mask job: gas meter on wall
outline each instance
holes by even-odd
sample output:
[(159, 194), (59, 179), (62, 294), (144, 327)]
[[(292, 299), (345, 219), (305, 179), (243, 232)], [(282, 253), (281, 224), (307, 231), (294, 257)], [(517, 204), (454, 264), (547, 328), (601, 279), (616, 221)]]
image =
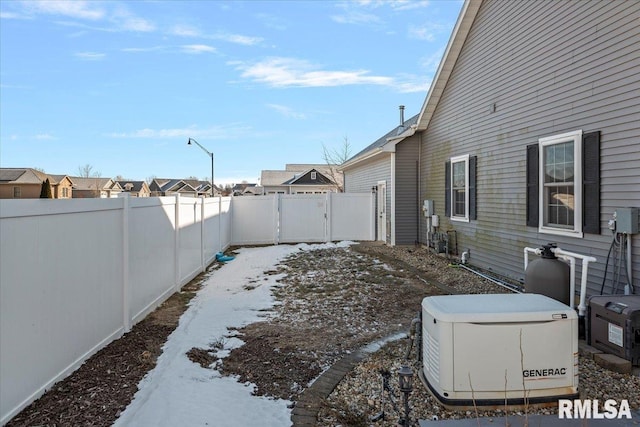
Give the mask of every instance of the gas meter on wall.
[(434, 214), (433, 209), (433, 200), (424, 200), (422, 210), (425, 217), (429, 217)]

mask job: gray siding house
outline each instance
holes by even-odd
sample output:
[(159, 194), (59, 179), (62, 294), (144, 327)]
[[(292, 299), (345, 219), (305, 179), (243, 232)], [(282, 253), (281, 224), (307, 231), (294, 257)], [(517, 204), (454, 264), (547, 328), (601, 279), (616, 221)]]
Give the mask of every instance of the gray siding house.
[[(640, 13), (640, 2), (592, 0), (576, 1), (551, 0), (534, 2), (487, 0), (466, 0), (420, 113), (370, 145), (343, 164), (346, 192), (377, 191), (377, 239), (392, 245), (420, 243), (441, 251), (435, 241), (444, 235), (453, 240), (448, 249), (454, 257), (466, 252), (469, 264), (512, 279), (524, 281), (524, 249), (554, 242), (565, 250), (597, 258), (588, 271), (588, 294), (621, 293), (628, 282), (624, 264), (630, 265), (629, 274), (635, 293), (640, 295), (640, 236), (634, 231), (624, 235), (608, 228), (614, 214), (640, 208)], [(618, 251), (618, 263), (623, 272), (613, 281), (610, 250)], [(426, 201), (432, 212), (422, 211)], [(620, 260), (625, 253), (628, 263)]]
[[(611, 260), (606, 282), (604, 276), (609, 252), (616, 234), (607, 227), (615, 212), (640, 206), (640, 1), (526, 1), (466, 0), (413, 132), (396, 147), (418, 145), (419, 173), (418, 203), (421, 207), (424, 200), (432, 200), (439, 227), (434, 227), (429, 217), (419, 216), (419, 241), (431, 245), (432, 231), (455, 232), (459, 251), (469, 253), (468, 263), (520, 281), (524, 278), (523, 249), (553, 242), (566, 250), (598, 258), (588, 269), (589, 294), (612, 293)], [(636, 293), (640, 295), (640, 235), (623, 236), (631, 246), (631, 274)], [(410, 187), (397, 193), (396, 206), (414, 190)], [(413, 218), (396, 215), (396, 222), (411, 222)]]
[(404, 121), (404, 107), (401, 106), (400, 124), (396, 127), (352, 157), (341, 166), (344, 176), (344, 184), (345, 192), (376, 192), (376, 240), (385, 242), (392, 245), (415, 245), (419, 239), (418, 202), (419, 166), (418, 156), (419, 152), (418, 136), (413, 136), (418, 115)]

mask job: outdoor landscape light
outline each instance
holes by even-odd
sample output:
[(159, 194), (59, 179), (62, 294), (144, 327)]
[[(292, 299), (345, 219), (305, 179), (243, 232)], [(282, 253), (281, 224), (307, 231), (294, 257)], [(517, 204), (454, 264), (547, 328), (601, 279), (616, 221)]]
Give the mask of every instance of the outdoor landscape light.
[(404, 417), (400, 419), (399, 424), (405, 426), (409, 426), (409, 406), (408, 401), (409, 395), (413, 389), (413, 373), (411, 367), (404, 365), (398, 370), (399, 388), (404, 396)]
[(214, 156), (212, 152), (210, 152), (206, 149), (194, 139), (192, 138), (188, 138), (188, 140), (187, 145), (191, 145), (192, 141), (194, 143), (210, 156), (211, 160), (211, 197), (215, 196), (214, 195)]

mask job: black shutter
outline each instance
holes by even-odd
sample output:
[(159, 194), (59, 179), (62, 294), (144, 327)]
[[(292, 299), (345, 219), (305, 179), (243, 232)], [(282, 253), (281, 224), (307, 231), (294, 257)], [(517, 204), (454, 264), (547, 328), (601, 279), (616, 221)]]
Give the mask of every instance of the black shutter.
[(469, 220), (477, 220), (477, 211), (476, 207), (477, 203), (476, 179), (477, 171), (476, 173), (477, 165), (477, 156), (471, 156), (469, 159)]
[(583, 148), (583, 233), (600, 234), (600, 135), (600, 131), (583, 134), (582, 142)]
[(539, 227), (539, 151), (538, 144), (532, 144), (527, 146), (526, 159), (526, 183), (527, 187), (526, 202), (526, 225), (532, 227)]
[(450, 218), (451, 214), (451, 162), (447, 161), (445, 164), (445, 216)]

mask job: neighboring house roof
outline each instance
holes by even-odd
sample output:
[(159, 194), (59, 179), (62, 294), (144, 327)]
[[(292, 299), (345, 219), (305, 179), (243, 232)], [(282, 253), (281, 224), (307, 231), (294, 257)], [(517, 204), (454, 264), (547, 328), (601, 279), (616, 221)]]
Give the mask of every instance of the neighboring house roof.
[(48, 178), (52, 181), (51, 176), (31, 168), (0, 168), (0, 182), (4, 183), (27, 184), (40, 184)]
[[(292, 178), (281, 184), (286, 185), (335, 185), (335, 183), (329, 178), (315, 169), (310, 169), (300, 174), (297, 174)], [(316, 172), (317, 175), (315, 181), (308, 178), (312, 172)]]
[(418, 120), (419, 114), (415, 115), (407, 120), (401, 125), (397, 126), (365, 148), (353, 156), (345, 162), (345, 165), (351, 163), (355, 160), (365, 156), (368, 153), (372, 152), (378, 148), (378, 151), (382, 150), (384, 146), (388, 143), (390, 139), (396, 138), (400, 133), (401, 135), (403, 130), (409, 129), (416, 124)]
[[(262, 187), (271, 186), (290, 185), (291, 181), (295, 180), (304, 175), (314, 170), (323, 175), (324, 177), (329, 179), (329, 183), (325, 184), (330, 185), (342, 185), (343, 178), (341, 173), (336, 173), (337, 169), (337, 165), (317, 164), (286, 164), (285, 170), (262, 170), (260, 184)], [(337, 183), (332, 182), (334, 176), (337, 182)], [(324, 185), (325, 183), (318, 183)]]
[(73, 185), (73, 188), (77, 190), (104, 190), (121, 189), (118, 183), (109, 178), (91, 177), (88, 178), (82, 177), (69, 176), (70, 179)]
[(234, 192), (243, 192), (250, 188), (256, 187), (258, 185), (254, 183), (241, 183), (239, 184), (235, 184), (232, 188), (231, 190)]
[(0, 183), (31, 184), (40, 184), (48, 178), (52, 185), (57, 185), (66, 178), (70, 178), (66, 175), (52, 174), (47, 174), (32, 168), (0, 168)]
[(145, 181), (133, 181), (119, 180), (121, 181), (116, 181), (121, 188), (126, 191), (137, 192), (138, 192), (142, 191), (145, 185)]
[(211, 188), (210, 182), (191, 179), (171, 179), (155, 178), (149, 186), (151, 192), (188, 192), (201, 194), (202, 193), (209, 193)]

